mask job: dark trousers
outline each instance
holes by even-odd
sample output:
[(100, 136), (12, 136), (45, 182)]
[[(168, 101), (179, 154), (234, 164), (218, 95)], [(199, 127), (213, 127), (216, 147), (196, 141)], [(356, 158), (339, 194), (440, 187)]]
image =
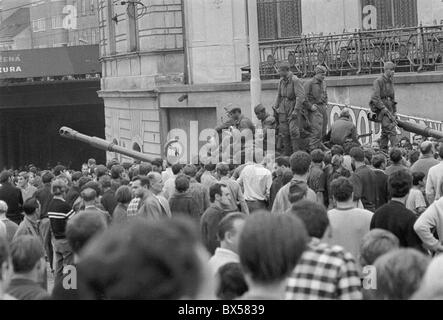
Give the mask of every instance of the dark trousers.
[(74, 261), (74, 256), (71, 248), (69, 244), (67, 239), (53, 239), (52, 243), (54, 250), (54, 255), (56, 260), (55, 263), (55, 284), (63, 280), (63, 270), (65, 266), (72, 265)]
[(261, 210), (265, 210), (267, 209), (267, 205), (266, 201), (246, 201), (249, 211), (250, 215), (251, 214), (255, 211)]
[(380, 149), (386, 152), (389, 150), (389, 143), (390, 141), (392, 147), (396, 147), (398, 142), (396, 128), (396, 126), (391, 120), (388, 116), (384, 115), (382, 117), (382, 124), (381, 122), (382, 131), (380, 141)]

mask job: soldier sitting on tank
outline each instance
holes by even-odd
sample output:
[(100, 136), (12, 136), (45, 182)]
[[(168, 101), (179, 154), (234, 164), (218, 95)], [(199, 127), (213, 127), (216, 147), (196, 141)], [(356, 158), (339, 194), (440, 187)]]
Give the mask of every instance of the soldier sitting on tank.
[(380, 142), (380, 148), (387, 153), (389, 141), (391, 143), (391, 147), (395, 147), (398, 143), (396, 130), (397, 124), (396, 122), (397, 110), (395, 98), (394, 79), (395, 71), (395, 64), (392, 62), (386, 62), (384, 66), (384, 74), (377, 78), (374, 82), (373, 87), (373, 91), (370, 103), (371, 111), (377, 114), (377, 120), (381, 122), (382, 132)]
[(353, 142), (358, 143), (357, 129), (351, 118), (350, 111), (347, 107), (341, 111), (340, 118), (336, 120), (332, 126), (330, 133), (330, 145), (339, 145), (343, 146), (347, 142)]

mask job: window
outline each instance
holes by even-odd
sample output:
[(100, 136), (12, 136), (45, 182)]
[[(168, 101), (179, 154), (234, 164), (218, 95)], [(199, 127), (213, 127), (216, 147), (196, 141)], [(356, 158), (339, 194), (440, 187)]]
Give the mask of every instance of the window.
[(45, 31), (46, 29), (45, 23), (45, 19), (43, 18), (44, 19), (40, 19), (34, 20), (32, 22), (32, 28), (33, 32), (38, 32)]
[(369, 19), (364, 15), (370, 13), (375, 17), (372, 29), (386, 29), (394, 27), (414, 27), (418, 25), (418, 19), (417, 0), (362, 0), (363, 19)]
[(272, 40), (299, 36), (302, 32), (301, 0), (258, 0), (258, 13), (259, 35), (259, 40)]
[(82, 15), (86, 15), (86, 0), (81, 0), (81, 13)]
[(94, 11), (97, 9), (96, 4), (96, 0), (90, 0), (90, 8), (91, 14), (94, 14)]
[(54, 16), (56, 17), (52, 17), (52, 29), (56, 29), (63, 28), (63, 20), (62, 16)]

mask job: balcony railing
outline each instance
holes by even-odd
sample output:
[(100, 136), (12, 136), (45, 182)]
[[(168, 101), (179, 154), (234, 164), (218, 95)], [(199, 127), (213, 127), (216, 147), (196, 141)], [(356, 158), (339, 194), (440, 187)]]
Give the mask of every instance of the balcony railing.
[(278, 63), (285, 61), (290, 63), (293, 72), (300, 77), (312, 77), (315, 66), (324, 65), (328, 70), (329, 75), (336, 76), (367, 74), (377, 74), (381, 72), (385, 61), (393, 61), (397, 66), (396, 72), (414, 72), (443, 70), (443, 25), (438, 26), (367, 31), (321, 36), (307, 36), (290, 39), (270, 41), (264, 41), (260, 43), (260, 71), (263, 79), (278, 78)]

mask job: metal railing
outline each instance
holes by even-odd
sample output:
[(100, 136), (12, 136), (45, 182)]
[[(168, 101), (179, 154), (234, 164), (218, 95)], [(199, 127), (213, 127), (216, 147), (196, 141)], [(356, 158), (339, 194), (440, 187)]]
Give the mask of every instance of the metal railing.
[(292, 71), (300, 77), (307, 77), (312, 76), (315, 66), (324, 65), (328, 70), (329, 75), (338, 76), (381, 73), (384, 61), (392, 61), (396, 63), (398, 72), (437, 71), (443, 64), (443, 25), (438, 26), (367, 31), (361, 31), (336, 35), (316, 36), (306, 36), (289, 39), (269, 41), (261, 41), (260, 46), (260, 71), (263, 78), (273, 78), (278, 77), (278, 66), (281, 61), (289, 62)]

